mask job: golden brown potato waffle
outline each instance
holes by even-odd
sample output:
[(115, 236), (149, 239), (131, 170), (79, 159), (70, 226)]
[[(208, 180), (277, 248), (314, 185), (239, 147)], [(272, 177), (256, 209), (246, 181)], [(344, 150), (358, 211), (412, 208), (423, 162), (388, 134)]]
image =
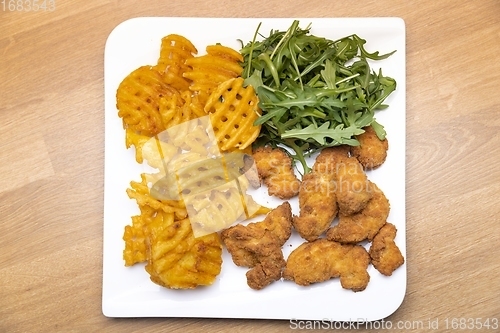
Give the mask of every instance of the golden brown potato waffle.
[(259, 116), (258, 98), (252, 86), (243, 87), (244, 80), (240, 77), (222, 82), (210, 96), (205, 106), (205, 111), (209, 113), (213, 128), (221, 150), (226, 151), (236, 148), (240, 149), (244, 149), (253, 143), (259, 134), (261, 126), (254, 126), (254, 122)]
[(123, 121), (124, 128), (129, 128), (137, 133), (151, 137), (165, 129), (160, 112), (160, 98), (169, 98), (175, 95), (179, 94), (177, 90), (165, 83), (160, 72), (151, 66), (142, 66), (129, 74), (120, 84), (117, 90), (117, 101), (118, 115)]
[(136, 200), (141, 214), (132, 217), (132, 224), (125, 227), (123, 238), (125, 242), (125, 248), (123, 252), (123, 256), (126, 266), (131, 266), (137, 263), (147, 261), (149, 257), (146, 245), (148, 232), (147, 228), (153, 218), (157, 215), (159, 211), (174, 215), (179, 219), (185, 218), (187, 213), (181, 202), (169, 201), (163, 201), (156, 200), (149, 195), (149, 190), (147, 184), (147, 176), (143, 173), (141, 182), (131, 181), (130, 188), (126, 190), (129, 197)]
[(184, 77), (192, 81), (189, 89), (197, 94), (197, 98), (200, 105), (204, 105), (210, 95), (217, 87), (221, 83), (230, 79), (240, 76), (243, 70), (240, 64), (243, 60), (242, 54), (228, 47), (220, 45), (207, 46), (205, 55), (191, 58), (186, 60), (186, 65), (190, 66), (191, 70), (184, 73)]
[(159, 106), (159, 110), (164, 128), (167, 129), (193, 119), (207, 115), (204, 111), (199, 109), (193, 102), (191, 92), (187, 91), (184, 91), (179, 94), (167, 97), (160, 98)]
[(135, 157), (137, 162), (142, 164), (144, 160), (143, 155), (143, 147), (150, 138), (149, 136), (141, 135), (137, 133), (133, 130), (129, 128), (126, 128), (125, 131), (126, 131), (125, 140), (126, 147), (127, 149), (134, 145), (135, 149)]
[[(117, 106), (119, 110), (118, 115), (123, 118), (124, 126), (126, 130), (126, 147), (129, 148), (133, 145), (136, 150), (136, 160), (139, 164), (143, 162), (142, 150), (145, 143), (152, 137), (172, 127), (202, 116), (207, 116), (201, 105), (200, 107), (189, 90), (180, 92), (162, 81), (159, 73), (153, 68), (145, 66), (138, 69), (131, 73), (120, 85), (117, 92)], [(146, 86), (142, 86), (143, 82), (147, 82)]]
[(125, 261), (125, 266), (131, 266), (137, 263), (143, 262), (147, 260), (146, 241), (145, 231), (146, 225), (146, 221), (145, 216), (138, 215), (140, 216), (132, 216), (132, 225), (127, 225), (125, 228), (123, 238), (125, 242), (125, 248), (123, 253), (123, 257)]
[(160, 54), (156, 67), (160, 73), (162, 73), (165, 82), (175, 88), (181, 91), (189, 89), (190, 82), (191, 81), (183, 77), (183, 74), (191, 68), (185, 64), (186, 60), (194, 57), (194, 55), (198, 52), (194, 45), (185, 37), (175, 34), (171, 34), (162, 38)]
[(194, 238), (189, 219), (176, 220), (173, 214), (162, 212), (155, 217), (149, 226), (148, 249), (150, 256), (145, 269), (150, 275), (152, 281), (162, 286), (173, 289), (191, 289), (200, 286), (211, 285), (220, 272), (222, 263), (222, 246), (218, 234), (214, 233), (202, 237)]

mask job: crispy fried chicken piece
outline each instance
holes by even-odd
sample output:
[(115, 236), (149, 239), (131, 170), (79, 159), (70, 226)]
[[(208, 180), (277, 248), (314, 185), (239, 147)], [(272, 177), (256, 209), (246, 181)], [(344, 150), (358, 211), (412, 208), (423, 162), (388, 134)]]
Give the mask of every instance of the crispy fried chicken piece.
[(315, 283), (326, 281), (332, 278), (340, 277), (340, 282), (343, 288), (355, 291), (361, 291), (366, 288), (370, 279), (367, 269), (370, 262), (370, 258), (365, 248), (360, 245), (345, 245), (324, 239), (319, 239), (312, 242), (306, 242), (302, 244), (289, 255), (283, 274), (284, 279), (293, 281), (299, 285), (305, 286)]
[(312, 168), (314, 171), (324, 173), (332, 173), (336, 178), (337, 163), (343, 159), (349, 157), (350, 147), (342, 144), (341, 146), (330, 147), (322, 149), (320, 153), (316, 158), (315, 162)]
[(293, 197), (297, 195), (299, 190), (300, 182), (294, 172), (292, 165), (292, 159), (283, 149), (266, 146), (257, 148), (252, 155), (256, 165), (260, 177), (264, 183), (268, 188), (269, 195), (278, 197), (285, 200)]
[(399, 267), (404, 264), (404, 258), (400, 250), (394, 241), (397, 230), (395, 226), (390, 223), (386, 223), (379, 231), (374, 238), (370, 247), (369, 252), (373, 265), (378, 271), (384, 275), (389, 276)]
[(251, 223), (247, 225), (238, 224), (227, 229), (221, 232), (221, 238), (236, 265), (251, 268), (246, 274), (248, 285), (253, 289), (259, 290), (265, 287), (274, 281), (281, 279), (282, 270), (286, 263), (283, 256), (282, 247), (289, 238), (291, 234), (292, 224), (291, 222), (292, 218), (291, 205), (287, 202), (284, 203), (270, 211), (263, 221)]
[(364, 209), (356, 214), (350, 215), (339, 214), (339, 220), (338, 224), (334, 226), (327, 231), (326, 236), (329, 240), (337, 241), (343, 243), (356, 243), (365, 240), (372, 240), (380, 229), (385, 224), (389, 214), (390, 206), (389, 202), (382, 191), (373, 182), (369, 182), (369, 189), (373, 196)]
[(247, 283), (249, 287), (255, 290), (259, 290), (264, 288), (274, 281), (281, 279), (282, 270), (286, 263), (284, 259), (281, 251), (272, 251), (269, 256), (264, 259), (261, 259), (259, 264), (255, 266), (246, 273)]
[(360, 144), (359, 146), (352, 146), (350, 150), (352, 156), (356, 157), (361, 164), (365, 170), (374, 169), (378, 167), (384, 163), (386, 159), (387, 155), (388, 147), (388, 139), (380, 140), (377, 135), (375, 131), (372, 126), (368, 126), (362, 129), (366, 130), (363, 134), (356, 136), (356, 138)]
[(346, 215), (350, 215), (361, 211), (372, 197), (372, 193), (368, 189), (368, 180), (361, 165), (357, 159), (353, 157), (344, 157), (337, 162), (336, 168), (336, 195), (340, 213)]
[(323, 149), (317, 158), (313, 167), (313, 171), (325, 173), (333, 173), (335, 181), (335, 191), (339, 213), (346, 215), (350, 215), (361, 211), (372, 197), (372, 193), (368, 189), (368, 180), (362, 166), (356, 158), (349, 156), (349, 146), (336, 146)]
[(300, 236), (308, 241), (312, 241), (316, 239), (328, 229), (336, 216), (338, 211), (335, 193), (335, 185), (333, 173), (327, 172), (322, 172), (319, 166), (315, 163), (316, 167), (309, 173), (304, 175), (299, 190), (298, 198), (299, 200), (299, 216), (294, 216), (293, 221), (293, 226)]

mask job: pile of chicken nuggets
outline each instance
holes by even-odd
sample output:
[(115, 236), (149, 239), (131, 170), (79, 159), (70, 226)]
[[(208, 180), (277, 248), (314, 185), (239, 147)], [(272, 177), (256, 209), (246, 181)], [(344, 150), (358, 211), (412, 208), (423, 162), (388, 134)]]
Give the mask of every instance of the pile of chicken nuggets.
[[(339, 146), (324, 148), (315, 159), (311, 170), (299, 180), (293, 170), (291, 159), (283, 148), (266, 146), (255, 149), (252, 155), (262, 183), (267, 187), (269, 195), (283, 199), (283, 203), (269, 212), (262, 222), (235, 225), (221, 232), (221, 238), (236, 265), (250, 268), (246, 275), (248, 285), (253, 289), (259, 290), (278, 280), (290, 280), (301, 286), (305, 286), (339, 277), (341, 286), (356, 292), (365, 290), (370, 280), (368, 267), (371, 263), (382, 275), (389, 276), (405, 262), (404, 257), (395, 242), (396, 227), (388, 221), (390, 203), (382, 191), (367, 176), (365, 171), (377, 168), (385, 162), (388, 149), (387, 139), (380, 140), (369, 125), (363, 134), (358, 136), (359, 146)], [(284, 259), (282, 248), (291, 235), (294, 229), (304, 241)], [(299, 213), (294, 215), (288, 200), (298, 195)]]

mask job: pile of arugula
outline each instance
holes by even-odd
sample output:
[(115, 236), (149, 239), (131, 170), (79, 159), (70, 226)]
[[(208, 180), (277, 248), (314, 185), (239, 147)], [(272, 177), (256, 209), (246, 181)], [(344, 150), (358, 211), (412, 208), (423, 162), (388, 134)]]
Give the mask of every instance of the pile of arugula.
[(244, 58), (242, 75), (245, 79), (245, 84), (253, 86), (259, 98), (259, 103), (262, 113), (254, 125), (263, 125), (256, 145), (270, 144), (274, 146), (285, 145), (295, 152), (290, 154), (295, 160), (301, 162), (305, 174), (310, 171), (305, 159), (322, 148), (344, 144), (356, 146), (360, 143), (353, 137), (364, 132), (363, 127), (371, 125), (381, 140), (386, 136), (385, 129), (374, 119), (374, 111), (388, 107), (383, 102), (396, 88), (396, 81), (392, 78), (382, 75), (381, 69), (377, 73), (370, 69), (367, 59), (376, 60), (386, 59), (396, 51), (379, 56), (379, 52), (369, 53), (363, 48), (366, 41), (354, 34), (334, 41), (310, 34), (310, 26), (304, 29), (299, 28), (299, 21), (295, 20), (287, 31), (271, 31), (269, 36), (257, 41), (259, 25), (252, 41), (243, 46), (240, 51)]

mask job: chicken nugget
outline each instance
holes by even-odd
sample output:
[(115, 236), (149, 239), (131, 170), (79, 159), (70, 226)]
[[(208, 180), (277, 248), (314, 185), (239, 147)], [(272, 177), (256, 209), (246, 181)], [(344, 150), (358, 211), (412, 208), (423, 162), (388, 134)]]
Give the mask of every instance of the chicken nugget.
[(353, 157), (346, 157), (338, 160), (336, 167), (336, 195), (340, 213), (346, 215), (350, 215), (361, 211), (367, 204), (372, 197), (372, 193), (368, 189), (368, 180), (361, 165), (357, 159)]
[(263, 221), (251, 223), (247, 225), (238, 224), (222, 231), (221, 236), (222, 241), (231, 255), (233, 262), (238, 266), (251, 268), (246, 275), (248, 284), (252, 289), (259, 290), (273, 282), (280, 279), (282, 270), (285, 265), (282, 249), (283, 244), (288, 240), (291, 234), (292, 224), (292, 216), (291, 207), (288, 202), (284, 202), (279, 206), (270, 211)]
[(324, 173), (328, 173), (333, 174), (336, 178), (337, 163), (350, 156), (349, 155), (350, 146), (342, 145), (339, 146), (323, 148), (317, 157), (312, 168), (313, 171)]
[(326, 236), (329, 240), (337, 241), (343, 243), (356, 243), (365, 240), (371, 241), (380, 229), (385, 224), (389, 214), (390, 206), (389, 202), (383, 192), (379, 189), (375, 183), (369, 181), (369, 188), (373, 196), (364, 209), (356, 214), (350, 215), (339, 214), (339, 220), (338, 224), (334, 226), (327, 231)]
[(297, 195), (299, 190), (300, 182), (293, 170), (291, 157), (282, 149), (267, 146), (257, 148), (252, 154), (259, 176), (267, 187), (269, 195), (278, 197), (285, 200), (293, 197)]
[(357, 136), (356, 137), (360, 144), (359, 146), (352, 146), (350, 150), (352, 156), (356, 157), (361, 164), (365, 170), (374, 169), (378, 167), (384, 163), (386, 159), (387, 155), (388, 147), (388, 139), (380, 140), (372, 126), (368, 126), (364, 128), (365, 132)]
[(272, 251), (269, 255), (265, 260), (261, 258), (259, 264), (256, 265), (246, 273), (247, 282), (248, 286), (255, 290), (259, 290), (262, 289), (274, 281), (281, 279), (282, 270), (286, 263), (281, 251)]
[(293, 221), (293, 226), (300, 236), (308, 241), (312, 241), (316, 239), (328, 229), (336, 216), (338, 211), (335, 193), (335, 185), (332, 173), (325, 173), (314, 170), (304, 176), (301, 183), (298, 196), (299, 202), (299, 216), (294, 216)]
[(350, 215), (361, 211), (372, 197), (372, 193), (368, 189), (368, 180), (362, 166), (356, 158), (349, 156), (349, 146), (336, 146), (323, 149), (318, 156), (313, 167), (313, 172), (329, 173), (333, 175), (335, 180), (335, 193), (339, 212), (345, 215)]
[(399, 267), (404, 264), (404, 258), (400, 250), (394, 240), (396, 236), (397, 229), (392, 223), (386, 223), (379, 231), (374, 238), (370, 247), (369, 252), (373, 265), (378, 271), (384, 275), (389, 276)]
[(326, 281), (332, 278), (340, 277), (340, 282), (342, 287), (356, 292), (364, 290), (367, 286), (370, 279), (367, 269), (370, 262), (370, 258), (365, 248), (360, 245), (345, 245), (324, 239), (319, 239), (312, 242), (305, 242), (289, 254), (283, 274), (283, 279), (294, 281), (297, 285), (307, 286), (311, 284)]

